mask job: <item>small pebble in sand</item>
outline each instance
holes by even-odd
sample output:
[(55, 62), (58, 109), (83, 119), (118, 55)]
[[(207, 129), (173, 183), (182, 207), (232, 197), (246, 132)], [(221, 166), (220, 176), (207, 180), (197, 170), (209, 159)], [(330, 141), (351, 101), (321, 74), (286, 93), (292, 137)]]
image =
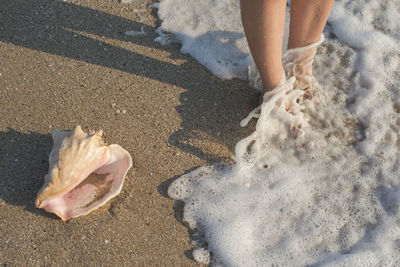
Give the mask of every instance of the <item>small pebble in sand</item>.
[(124, 108), (122, 111), (123, 114), (126, 114), (126, 110)]

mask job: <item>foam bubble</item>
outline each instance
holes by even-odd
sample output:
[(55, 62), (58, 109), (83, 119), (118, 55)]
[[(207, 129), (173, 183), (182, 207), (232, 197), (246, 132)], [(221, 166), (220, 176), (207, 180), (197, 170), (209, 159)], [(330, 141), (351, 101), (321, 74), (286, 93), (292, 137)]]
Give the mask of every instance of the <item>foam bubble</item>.
[(196, 248), (193, 252), (193, 258), (198, 262), (205, 264), (209, 264), (210, 262), (210, 255), (209, 251), (203, 248)]

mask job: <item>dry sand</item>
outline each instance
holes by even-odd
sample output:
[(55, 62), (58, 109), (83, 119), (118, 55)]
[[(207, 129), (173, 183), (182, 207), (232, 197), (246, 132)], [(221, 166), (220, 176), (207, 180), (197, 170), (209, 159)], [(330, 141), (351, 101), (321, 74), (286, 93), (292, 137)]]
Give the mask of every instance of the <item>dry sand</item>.
[[(0, 265), (12, 266), (199, 266), (191, 257), (190, 232), (182, 221), (182, 203), (169, 199), (166, 192), (169, 184), (182, 174), (198, 166), (229, 159), (233, 154), (234, 144), (250, 132), (254, 124), (246, 129), (239, 128), (239, 122), (256, 103), (256, 95), (243, 80), (221, 81), (187, 55), (179, 54), (179, 45), (164, 47), (153, 41), (156, 36), (154, 31), (159, 23), (156, 13), (148, 7), (152, 0), (134, 1), (130, 4), (122, 4), (115, 0), (79, 1), (46, 1), (16, 0), (18, 1), (0, 1)], [(135, 166), (129, 171), (122, 193), (105, 206), (86, 216), (63, 222), (56, 217), (35, 208), (33, 202), (48, 167), (47, 160), (52, 146), (51, 129), (68, 130), (79, 124), (85, 129), (104, 129), (107, 143), (118, 143), (130, 152)], [(147, 36), (125, 36), (124, 31), (139, 30), (143, 26)], [(135, 9), (143, 10), (138, 14)]]

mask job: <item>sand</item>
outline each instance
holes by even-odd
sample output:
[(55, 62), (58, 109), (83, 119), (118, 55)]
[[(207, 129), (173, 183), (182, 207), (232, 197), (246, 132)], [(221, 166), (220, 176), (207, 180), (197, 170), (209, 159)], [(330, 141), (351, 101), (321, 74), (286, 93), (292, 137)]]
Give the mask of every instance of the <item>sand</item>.
[[(156, 12), (147, 6), (152, 0), (134, 1), (129, 4), (106, 0), (88, 1), (35, 1), (22, 0), (0, 2), (0, 265), (8, 266), (201, 266), (191, 258), (191, 232), (182, 221), (182, 204), (167, 197), (166, 191), (169, 184), (182, 174), (198, 166), (221, 161), (229, 161), (237, 141), (246, 136), (254, 129), (254, 123), (244, 130), (238, 124), (257, 103), (257, 95), (244, 81), (236, 80), (224, 81), (215, 77), (191, 58), (179, 53), (179, 45), (164, 47), (152, 40), (157, 36), (154, 32), (159, 23)], [(86, 216), (63, 222), (55, 216), (34, 207), (34, 200), (48, 167), (47, 159), (52, 146), (51, 129), (70, 130), (76, 125), (81, 125), (83, 129), (103, 129), (108, 143), (117, 143), (129, 151), (133, 158), (133, 168), (129, 171), (122, 193), (103, 207)], [(142, 25), (147, 36), (126, 36), (125, 31), (140, 31)]]

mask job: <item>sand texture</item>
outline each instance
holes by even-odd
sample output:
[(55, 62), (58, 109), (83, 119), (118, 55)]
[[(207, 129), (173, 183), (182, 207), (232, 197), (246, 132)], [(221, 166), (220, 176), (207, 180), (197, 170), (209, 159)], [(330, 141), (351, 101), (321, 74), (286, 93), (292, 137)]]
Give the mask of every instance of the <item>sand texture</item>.
[[(228, 160), (232, 156), (235, 143), (250, 133), (255, 124), (244, 130), (238, 124), (257, 103), (256, 93), (243, 81), (235, 80), (225, 81), (218, 79), (188, 56), (180, 54), (178, 45), (164, 47), (153, 41), (159, 22), (155, 11), (148, 7), (152, 0), (134, 1), (129, 4), (106, 0), (86, 1), (18, 1), (0, 1), (0, 262), (1, 266), (199, 266), (191, 257), (190, 232), (181, 220), (183, 204), (168, 198), (166, 191), (169, 184), (182, 174), (198, 166)], [(48, 167), (48, 156), (52, 146), (51, 129), (69, 130), (80, 124), (85, 131), (103, 129), (107, 143), (117, 143), (130, 152), (133, 158), (133, 168), (129, 171), (122, 193), (103, 207), (86, 216), (63, 222), (55, 216), (34, 208), (34, 200)], [(142, 26), (146, 35), (128, 36), (125, 31), (140, 31)]]

